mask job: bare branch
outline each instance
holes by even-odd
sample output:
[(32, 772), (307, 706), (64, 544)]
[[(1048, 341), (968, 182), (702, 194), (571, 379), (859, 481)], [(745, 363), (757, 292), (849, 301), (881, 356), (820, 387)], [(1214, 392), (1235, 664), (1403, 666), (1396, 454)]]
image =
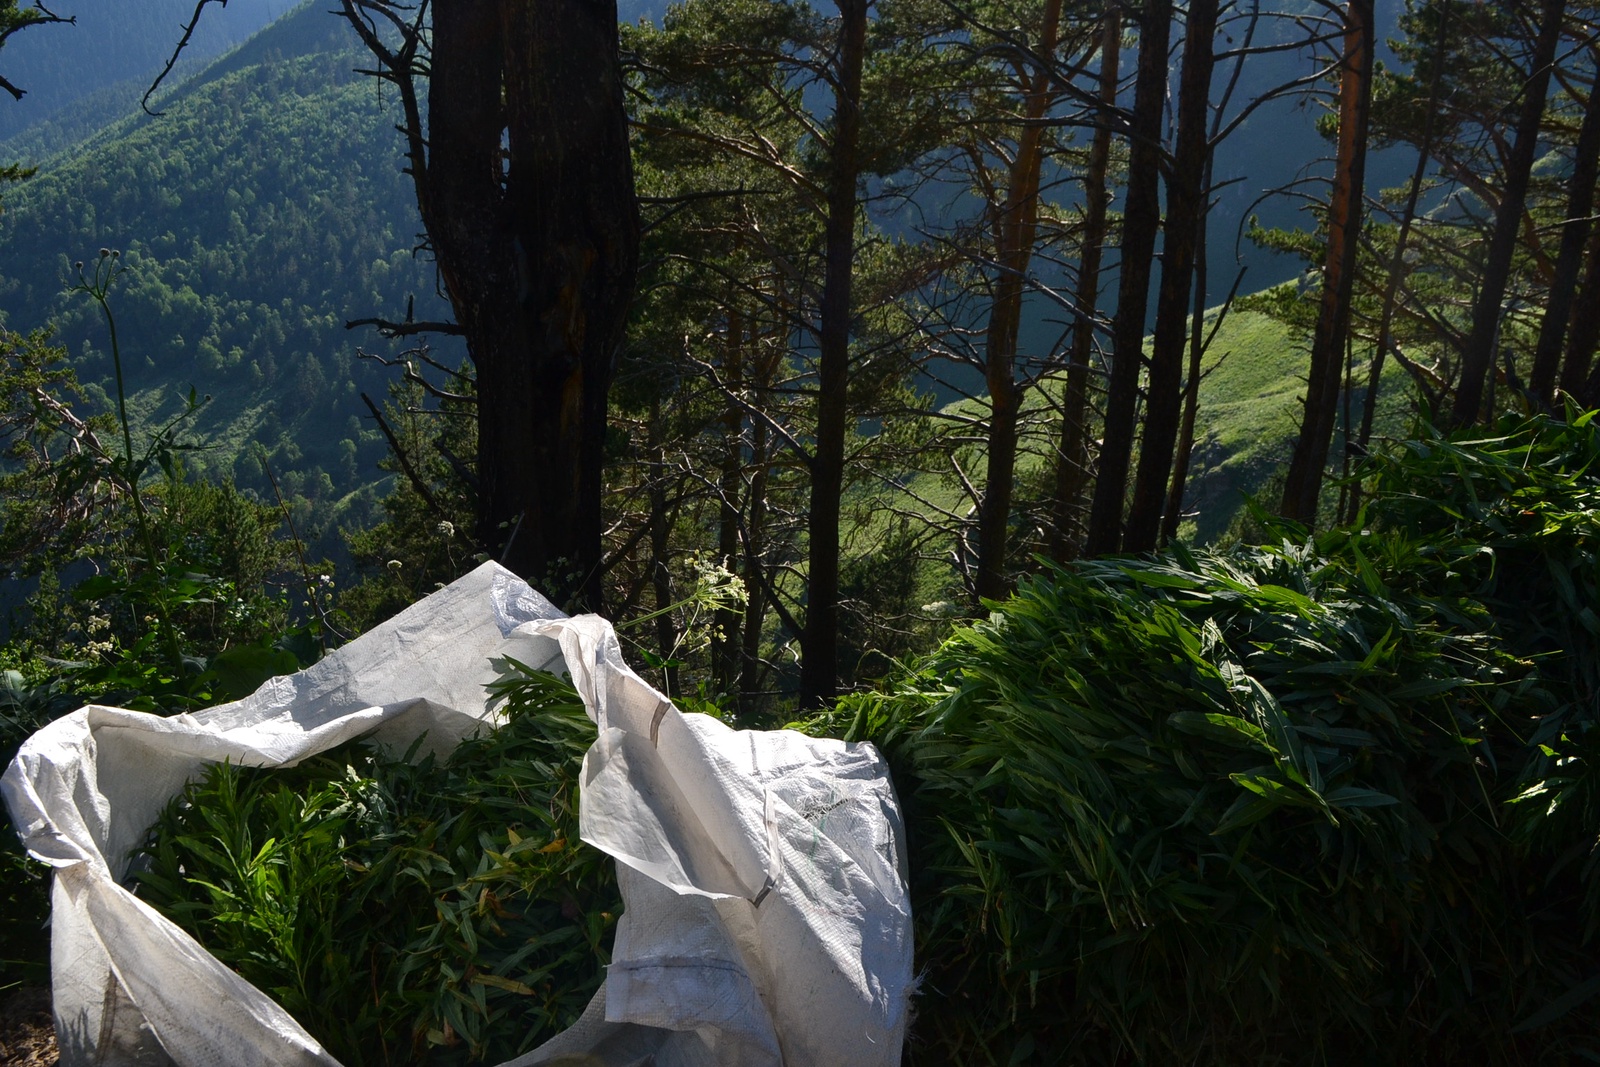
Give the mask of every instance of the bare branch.
[(140, 107), (145, 113), (154, 117), (158, 117), (165, 113), (150, 111), (149, 102), (156, 91), (173, 69), (183, 50), (187, 47), (198, 24), (204, 8), (212, 3), (218, 3), (225, 8), (229, 0), (197, 0), (194, 11), (184, 30), (183, 34), (166, 63), (163, 69), (147, 89), (140, 101)]
[(410, 462), (397, 437), (380, 411), (367, 394), (363, 392), (361, 398), (376, 421), (401, 469), (431, 512), (442, 518), (449, 517), (437, 501), (430, 489)]
[(714, 386), (731, 402), (762, 423), (783, 441), (808, 469), (813, 463), (813, 459), (802, 443), (767, 413), (747, 401), (721, 379), (714, 366), (688, 353), (686, 348), (686, 357), (707, 375)]
[(438, 321), (419, 321), (407, 320), (399, 322), (373, 317), (346, 321), (345, 329), (353, 329), (365, 326), (375, 327), (383, 338), (392, 339), (429, 334), (464, 336), (465, 330), (457, 323)]
[[(42, 4), (36, 2), (32, 11), (19, 13), (20, 17), (18, 22), (0, 32), (0, 47), (14, 34), (31, 26), (52, 23), (76, 24), (76, 16), (67, 17), (57, 16)], [(15, 100), (20, 100), (27, 92), (0, 75), (0, 88), (12, 95)]]

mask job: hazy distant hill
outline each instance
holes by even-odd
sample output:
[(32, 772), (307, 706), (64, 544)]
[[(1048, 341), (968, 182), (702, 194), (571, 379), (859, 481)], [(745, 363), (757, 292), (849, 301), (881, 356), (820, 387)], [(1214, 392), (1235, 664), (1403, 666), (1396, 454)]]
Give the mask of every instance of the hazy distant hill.
[[(40, 25), (13, 36), (0, 53), (0, 70), (27, 94), (20, 101), (0, 100), (0, 141), (5, 141), (45, 123), (80, 128), (84, 101), (89, 100), (88, 112), (103, 121), (120, 116), (136, 103), (172, 53), (195, 7), (194, 0), (51, 0), (49, 10), (64, 17), (77, 17), (75, 25)], [(295, 0), (234, 0), (228, 6), (209, 5), (174, 74), (183, 77), (238, 44), (293, 6)], [(50, 149), (64, 147), (64, 143), (51, 141)]]
[(384, 443), (362, 416), (361, 390), (381, 398), (393, 373), (356, 358), (357, 344), (375, 344), (368, 331), (346, 332), (346, 318), (403, 313), (408, 296), (416, 295), (418, 316), (442, 316), (430, 267), (411, 256), (420, 228), (408, 179), (402, 173), (393, 121), (369, 78), (354, 73), (353, 38), (341, 22), (313, 3), (283, 18), (167, 99), (160, 119), (137, 114), (113, 124), (9, 193), (0, 221), (0, 312), (14, 330), (54, 322), (85, 380), (107, 382), (111, 371), (105, 329), (87, 299), (64, 294), (74, 259), (93, 260), (98, 247), (120, 247), (130, 270), (114, 294), (126, 370), (145, 418), (171, 415), (191, 387), (214, 398), (196, 424), (196, 436), (212, 444), (192, 465), (267, 490), (255, 442), (262, 442), (285, 489), (299, 499), (303, 518), (327, 526), (344, 506), (369, 507)]

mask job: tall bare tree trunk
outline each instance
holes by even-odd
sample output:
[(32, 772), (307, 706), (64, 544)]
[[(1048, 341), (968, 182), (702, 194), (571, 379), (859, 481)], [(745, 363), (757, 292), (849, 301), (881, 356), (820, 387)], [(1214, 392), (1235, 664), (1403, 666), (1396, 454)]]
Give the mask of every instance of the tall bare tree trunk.
[(1057, 459), (1051, 555), (1062, 563), (1076, 556), (1082, 542), (1075, 530), (1089, 473), (1088, 436), (1089, 417), (1088, 390), (1095, 324), (1094, 309), (1098, 306), (1102, 252), (1108, 231), (1107, 218), (1110, 196), (1108, 177), (1112, 130), (1119, 76), (1122, 24), (1119, 6), (1111, 2), (1105, 11), (1100, 49), (1099, 108), (1085, 176), (1084, 215), (1073, 324), (1073, 338), (1064, 393), (1061, 441)]
[(1478, 294), (1474, 303), (1472, 325), (1462, 355), (1461, 374), (1451, 412), (1451, 423), (1460, 426), (1477, 422), (1483, 403), (1485, 382), (1493, 362), (1502, 318), (1502, 304), (1509, 280), (1512, 257), (1525, 210), (1530, 176), (1536, 154), (1546, 97), (1565, 12), (1565, 0), (1543, 0), (1536, 40), (1509, 156), (1501, 200), (1496, 209), (1494, 228)]
[[(1183, 398), (1183, 412), (1161, 532), (1162, 541), (1171, 542), (1177, 538), (1182, 515), (1182, 507), (1193, 450), (1203, 358), (1210, 341), (1205, 329), (1205, 315), (1208, 296), (1207, 269), (1208, 260), (1207, 221), (1210, 206), (1203, 204), (1198, 221), (1195, 243), (1195, 289), (1190, 321), (1189, 363)], [(1237, 45), (1232, 72), (1218, 102), (1212, 108), (1212, 118), (1207, 147), (1202, 195), (1209, 198), (1212, 187), (1215, 156), (1228, 106), (1244, 72), (1245, 57), (1249, 52), (1261, 19), (1261, 12), (1257, 9), (1251, 13), (1241, 42)], [(1245, 274), (1245, 267), (1239, 267), (1220, 312), (1217, 325), (1225, 318)]]
[[(718, 556), (724, 567), (735, 568), (740, 555), (741, 490), (745, 464), (743, 441), (745, 411), (730, 399), (722, 415), (723, 433), (723, 456), (718, 488)], [(713, 684), (723, 694), (733, 693), (737, 689), (741, 657), (737, 612), (721, 608), (715, 613), (711, 652)], [(744, 318), (737, 308), (729, 308), (723, 374), (730, 389), (745, 395), (744, 348), (746, 344)]]
[(1123, 220), (1117, 310), (1113, 325), (1113, 362), (1108, 390), (1104, 431), (1085, 550), (1090, 555), (1114, 553), (1122, 546), (1124, 501), (1133, 448), (1139, 381), (1152, 260), (1161, 216), (1159, 177), (1161, 165), (1161, 131), (1168, 77), (1167, 57), (1172, 13), (1172, 0), (1145, 0), (1138, 17), (1140, 41), (1133, 113), (1130, 126), (1129, 170)]
[(1327, 242), (1318, 319), (1313, 336), (1310, 370), (1301, 427), (1285, 482), (1282, 510), (1285, 516), (1308, 524), (1314, 521), (1338, 407), (1340, 380), (1349, 327), (1351, 301), (1361, 225), (1365, 158), (1368, 135), (1375, 33), (1372, 0), (1352, 0), (1347, 4), (1340, 85), (1339, 124), (1335, 177), (1329, 204)]
[(1156, 547), (1179, 428), (1188, 305), (1194, 278), (1194, 251), (1202, 209), (1208, 148), (1209, 106), (1219, 0), (1190, 0), (1179, 91), (1177, 141), (1167, 186), (1167, 214), (1164, 231), (1161, 277), (1147, 388), (1146, 412), (1135, 487), (1124, 535), (1123, 550), (1133, 552), (1150, 551)]
[[(1008, 180), (1005, 199), (997, 211), (996, 232), (998, 275), (986, 333), (985, 366), (991, 409), (987, 447), (987, 471), (983, 496), (979, 507), (977, 597), (997, 599), (1007, 592), (1006, 561), (1022, 390), (1014, 377), (1023, 299), (1036, 237), (1044, 119), (1051, 97), (1049, 71), (1036, 68), (1023, 75), (1023, 123)], [(1061, 0), (1046, 0), (1037, 52), (1048, 60), (1057, 49)]]
[(818, 707), (833, 697), (837, 689), (838, 600), (840, 563), (840, 523), (846, 429), (851, 300), (859, 172), (860, 105), (868, 0), (838, 0), (840, 26), (825, 233), (825, 274), (820, 313), (816, 441), (812, 455), (806, 616), (801, 641), (800, 705), (804, 708)]
[(765, 424), (758, 421), (751, 426), (751, 451), (756, 460), (749, 491), (749, 502), (745, 528), (743, 572), (748, 596), (741, 634), (741, 666), (739, 678), (737, 707), (741, 714), (752, 714), (760, 704), (759, 688), (762, 675), (761, 648), (763, 640), (766, 610), (763, 549), (765, 545), (769, 460), (767, 456), (768, 430)]
[[(1427, 111), (1416, 163), (1409, 184), (1406, 204), (1388, 265), (1379, 322), (1363, 405), (1362, 417), (1357, 442), (1358, 451), (1365, 453), (1370, 443), (1383, 370), (1391, 342), (1393, 321), (1407, 248), (1432, 150), (1437, 123), (1438, 104), (1443, 78), (1443, 64), (1436, 64), (1430, 86)], [(1438, 21), (1437, 53), (1443, 54), (1449, 21), (1446, 15), (1447, 9), (1442, 9)], [(1359, 487), (1352, 495), (1348, 516), (1352, 520), (1361, 503)]]
[(1545, 312), (1536, 346), (1530, 388), (1541, 403), (1551, 404), (1565, 338), (1570, 324), (1584, 254), (1592, 228), (1596, 181), (1600, 174), (1600, 85), (1591, 86), (1574, 152), (1573, 170), (1568, 182), (1568, 201), (1554, 274), (1549, 289)]
[(1600, 384), (1590, 369), (1600, 338), (1600, 228), (1591, 237), (1583, 280), (1579, 288), (1563, 361), (1563, 388), (1576, 394), (1585, 407), (1600, 406)]
[[(672, 522), (667, 496), (665, 441), (665, 417), (658, 394), (653, 398), (647, 426), (647, 441), (652, 467), (647, 495), (649, 502), (650, 574), (656, 610), (664, 609), (674, 601), (670, 570), (670, 537)], [(655, 619), (657, 649), (664, 662), (669, 660), (678, 640), (677, 626), (671, 612), (662, 611)], [(676, 696), (678, 691), (678, 670), (669, 663), (663, 668), (663, 683), (669, 695)]]
[[(1204, 328), (1207, 293), (1207, 213), (1202, 212), (1198, 225), (1195, 255), (1195, 283), (1189, 329), (1188, 367), (1183, 392), (1183, 409), (1174, 457), (1172, 474), (1162, 521), (1161, 538), (1165, 544), (1177, 539), (1182, 515), (1182, 506), (1194, 445), (1203, 357), (1206, 350), (1206, 341)], [(1211, 168), (1208, 160), (1206, 187), (1210, 186)]]

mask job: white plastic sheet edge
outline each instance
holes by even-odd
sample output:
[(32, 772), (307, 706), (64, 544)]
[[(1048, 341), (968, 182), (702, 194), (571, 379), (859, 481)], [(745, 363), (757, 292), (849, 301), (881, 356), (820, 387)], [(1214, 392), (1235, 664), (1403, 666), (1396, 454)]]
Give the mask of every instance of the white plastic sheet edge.
[(25, 743), (0, 786), (26, 848), (57, 871), (52, 891), (52, 971), (63, 1066), (172, 1061), (184, 1066), (337, 1063), (287, 1013), (122, 886), (128, 856), (162, 805), (210, 761), (281, 766), (363, 734), (401, 745), (427, 731), (431, 748), (446, 750), (481, 724), (491, 656), (509, 655), (537, 667), (566, 666), (600, 732), (585, 761), (580, 836), (617, 858), (626, 905), (605, 987), (577, 1026), (505, 1067), (528, 1067), (578, 1052), (604, 1064), (887, 1065), (899, 1062), (911, 989), (911, 935), (901, 818), (885, 766), (872, 748), (782, 732), (735, 731), (704, 715), (684, 715), (628, 668), (609, 624), (595, 616), (568, 619), (513, 575), (491, 562), (304, 671), (269, 683), (248, 699), (200, 713), (164, 718), (110, 708), (88, 707), (45, 726)]

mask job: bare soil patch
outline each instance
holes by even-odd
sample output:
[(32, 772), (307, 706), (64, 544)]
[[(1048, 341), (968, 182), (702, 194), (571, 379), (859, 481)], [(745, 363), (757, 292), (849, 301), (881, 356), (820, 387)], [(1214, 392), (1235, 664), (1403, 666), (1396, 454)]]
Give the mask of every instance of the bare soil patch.
[(24, 987), (0, 993), (0, 1065), (7, 1067), (57, 1067), (59, 1059), (51, 1009), (50, 990), (36, 987)]

